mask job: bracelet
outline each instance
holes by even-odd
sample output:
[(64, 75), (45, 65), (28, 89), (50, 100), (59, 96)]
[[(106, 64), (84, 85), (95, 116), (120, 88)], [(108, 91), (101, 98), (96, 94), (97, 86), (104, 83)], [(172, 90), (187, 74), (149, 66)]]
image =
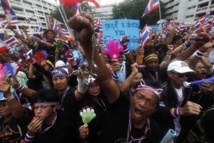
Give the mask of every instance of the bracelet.
[(184, 42), (183, 45), (185, 47), (187, 47), (187, 42)]
[(199, 58), (201, 58), (204, 54), (205, 53), (199, 50), (198, 51), (197, 49), (196, 54), (195, 56)]
[(31, 136), (26, 133), (24, 141), (25, 140), (27, 142), (32, 142), (34, 140), (35, 136)]
[(14, 100), (14, 96), (12, 94), (10, 97), (6, 98), (7, 103), (8, 102), (12, 100), (13, 98)]
[(180, 108), (178, 107), (176, 108), (172, 108), (170, 111), (171, 115), (174, 117), (179, 117), (180, 115)]
[(118, 78), (117, 75), (116, 76), (113, 72), (112, 77), (114, 80), (119, 80), (119, 76)]
[(122, 51), (124, 55), (126, 55), (131, 52), (129, 50), (128, 48), (123, 50)]
[(20, 92), (23, 88), (24, 90), (24, 86), (23, 85), (19, 85), (18, 89), (17, 87), (16, 90)]

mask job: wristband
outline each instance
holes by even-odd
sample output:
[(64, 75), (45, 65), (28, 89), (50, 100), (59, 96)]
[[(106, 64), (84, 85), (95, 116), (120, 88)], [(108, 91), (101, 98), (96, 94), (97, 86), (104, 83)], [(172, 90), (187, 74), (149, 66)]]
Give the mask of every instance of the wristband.
[(201, 58), (204, 54), (205, 53), (199, 50), (198, 51), (197, 49), (196, 54), (195, 56), (199, 58)]
[(184, 42), (183, 45), (185, 47), (187, 47), (188, 44), (186, 43), (188, 42)]
[(166, 56), (171, 56), (172, 54), (173, 53), (168, 51), (166, 54)]
[(176, 108), (172, 108), (170, 111), (171, 115), (174, 117), (180, 117), (180, 108), (178, 107)]
[(27, 142), (32, 142), (34, 140), (35, 136), (31, 136), (26, 133), (24, 141), (25, 140)]
[(19, 91), (19, 92), (24, 89), (24, 86), (23, 85), (19, 85), (19, 87), (14, 89), (18, 91)]
[(119, 80), (119, 76), (118, 78), (117, 75), (116, 76), (113, 72), (112, 77), (114, 80)]
[(126, 55), (130, 53), (130, 51), (127, 47), (127, 49), (122, 50), (123, 54)]

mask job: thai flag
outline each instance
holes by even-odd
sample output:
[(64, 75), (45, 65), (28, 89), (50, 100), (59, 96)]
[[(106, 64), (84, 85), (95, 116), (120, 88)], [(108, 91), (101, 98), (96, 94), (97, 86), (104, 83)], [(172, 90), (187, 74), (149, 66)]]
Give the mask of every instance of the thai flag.
[(168, 25), (169, 24), (165, 23), (162, 25), (162, 29), (166, 29)]
[(1, 40), (0, 41), (0, 54), (10, 49), (11, 49), (11, 47), (7, 45)]
[(33, 18), (29, 17), (25, 19), (26, 23), (30, 24), (30, 23), (32, 19)]
[(205, 30), (209, 28), (210, 28), (210, 24), (207, 20), (204, 24), (204, 27), (203, 27)]
[(144, 13), (141, 18), (150, 13), (156, 9), (159, 8), (159, 0), (149, 0), (149, 2), (145, 10), (144, 9)]
[(3, 40), (4, 38), (4, 28), (2, 27), (0, 27), (0, 39)]
[(201, 24), (202, 23), (198, 22), (193, 26), (194, 31), (198, 31), (200, 28)]
[(61, 31), (60, 32), (64, 34), (69, 35), (71, 33), (66, 29), (61, 29)]
[(198, 31), (202, 25), (203, 24), (209, 19), (210, 15), (210, 11), (208, 11), (205, 15), (198, 19), (198, 21), (194, 24), (192, 28), (196, 31)]
[(100, 30), (98, 31), (102, 31), (102, 24), (100, 20), (98, 19), (96, 19), (95, 24), (95, 26)]
[(56, 19), (53, 19), (52, 26), (52, 30), (57, 31), (58, 29), (58, 25)]
[(35, 26), (33, 33), (36, 34), (41, 34), (43, 31), (42, 27), (36, 28)]
[(214, 19), (213, 19), (210, 25), (210, 28), (213, 28), (214, 26)]
[(145, 26), (142, 33), (141, 38), (141, 43), (144, 48), (148, 43), (150, 40), (149, 33), (150, 31), (148, 26)]
[(198, 21), (203, 24), (205, 22), (209, 19), (210, 15), (210, 12), (212, 11), (208, 11), (205, 15), (200, 18), (199, 19)]
[(73, 15), (77, 15), (80, 14), (81, 10), (82, 12), (81, 5), (79, 4), (74, 4), (70, 7), (73, 9)]
[(1, 27), (2, 25), (3, 27), (8, 23), (6, 18), (0, 18)]
[(52, 30), (56, 31), (54, 32), (59, 32), (59, 31), (61, 28), (60, 24), (62, 24), (62, 23), (53, 18), (52, 26)]
[(175, 22), (172, 18), (170, 21), (171, 26), (172, 25), (173, 26)]
[(10, 45), (8, 46), (13, 47), (16, 43), (17, 45), (18, 40), (13, 36), (11, 36), (11, 37), (5, 40), (4, 39), (5, 44)]
[(14, 11), (10, 6), (8, 0), (1, 0), (2, 7), (7, 18), (7, 21), (11, 23), (9, 24), (17, 24), (18, 22), (18, 20)]

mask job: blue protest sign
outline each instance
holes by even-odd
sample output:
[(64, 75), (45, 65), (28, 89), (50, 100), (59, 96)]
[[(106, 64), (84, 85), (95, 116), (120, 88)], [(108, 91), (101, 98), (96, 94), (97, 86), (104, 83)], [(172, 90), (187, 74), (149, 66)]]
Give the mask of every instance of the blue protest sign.
[(139, 20), (120, 19), (119, 19), (117, 20), (111, 20), (103, 21), (102, 24), (102, 29), (103, 33), (102, 37), (102, 41), (104, 45), (105, 48), (106, 44), (106, 43), (112, 39), (115, 40), (120, 40), (120, 38), (124, 36), (128, 36), (130, 40), (129, 44), (128, 46), (129, 50), (135, 50), (139, 44)]

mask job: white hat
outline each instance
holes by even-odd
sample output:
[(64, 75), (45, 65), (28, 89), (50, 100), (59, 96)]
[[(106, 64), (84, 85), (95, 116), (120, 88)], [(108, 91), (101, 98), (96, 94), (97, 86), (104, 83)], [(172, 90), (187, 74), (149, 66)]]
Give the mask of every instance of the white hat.
[(55, 64), (55, 68), (66, 67), (65, 63), (61, 60), (58, 60)]
[(191, 69), (190, 69), (188, 65), (186, 65), (188, 64), (183, 61), (176, 60), (172, 62), (168, 65), (167, 71), (174, 71), (178, 73), (182, 73), (195, 72)]

